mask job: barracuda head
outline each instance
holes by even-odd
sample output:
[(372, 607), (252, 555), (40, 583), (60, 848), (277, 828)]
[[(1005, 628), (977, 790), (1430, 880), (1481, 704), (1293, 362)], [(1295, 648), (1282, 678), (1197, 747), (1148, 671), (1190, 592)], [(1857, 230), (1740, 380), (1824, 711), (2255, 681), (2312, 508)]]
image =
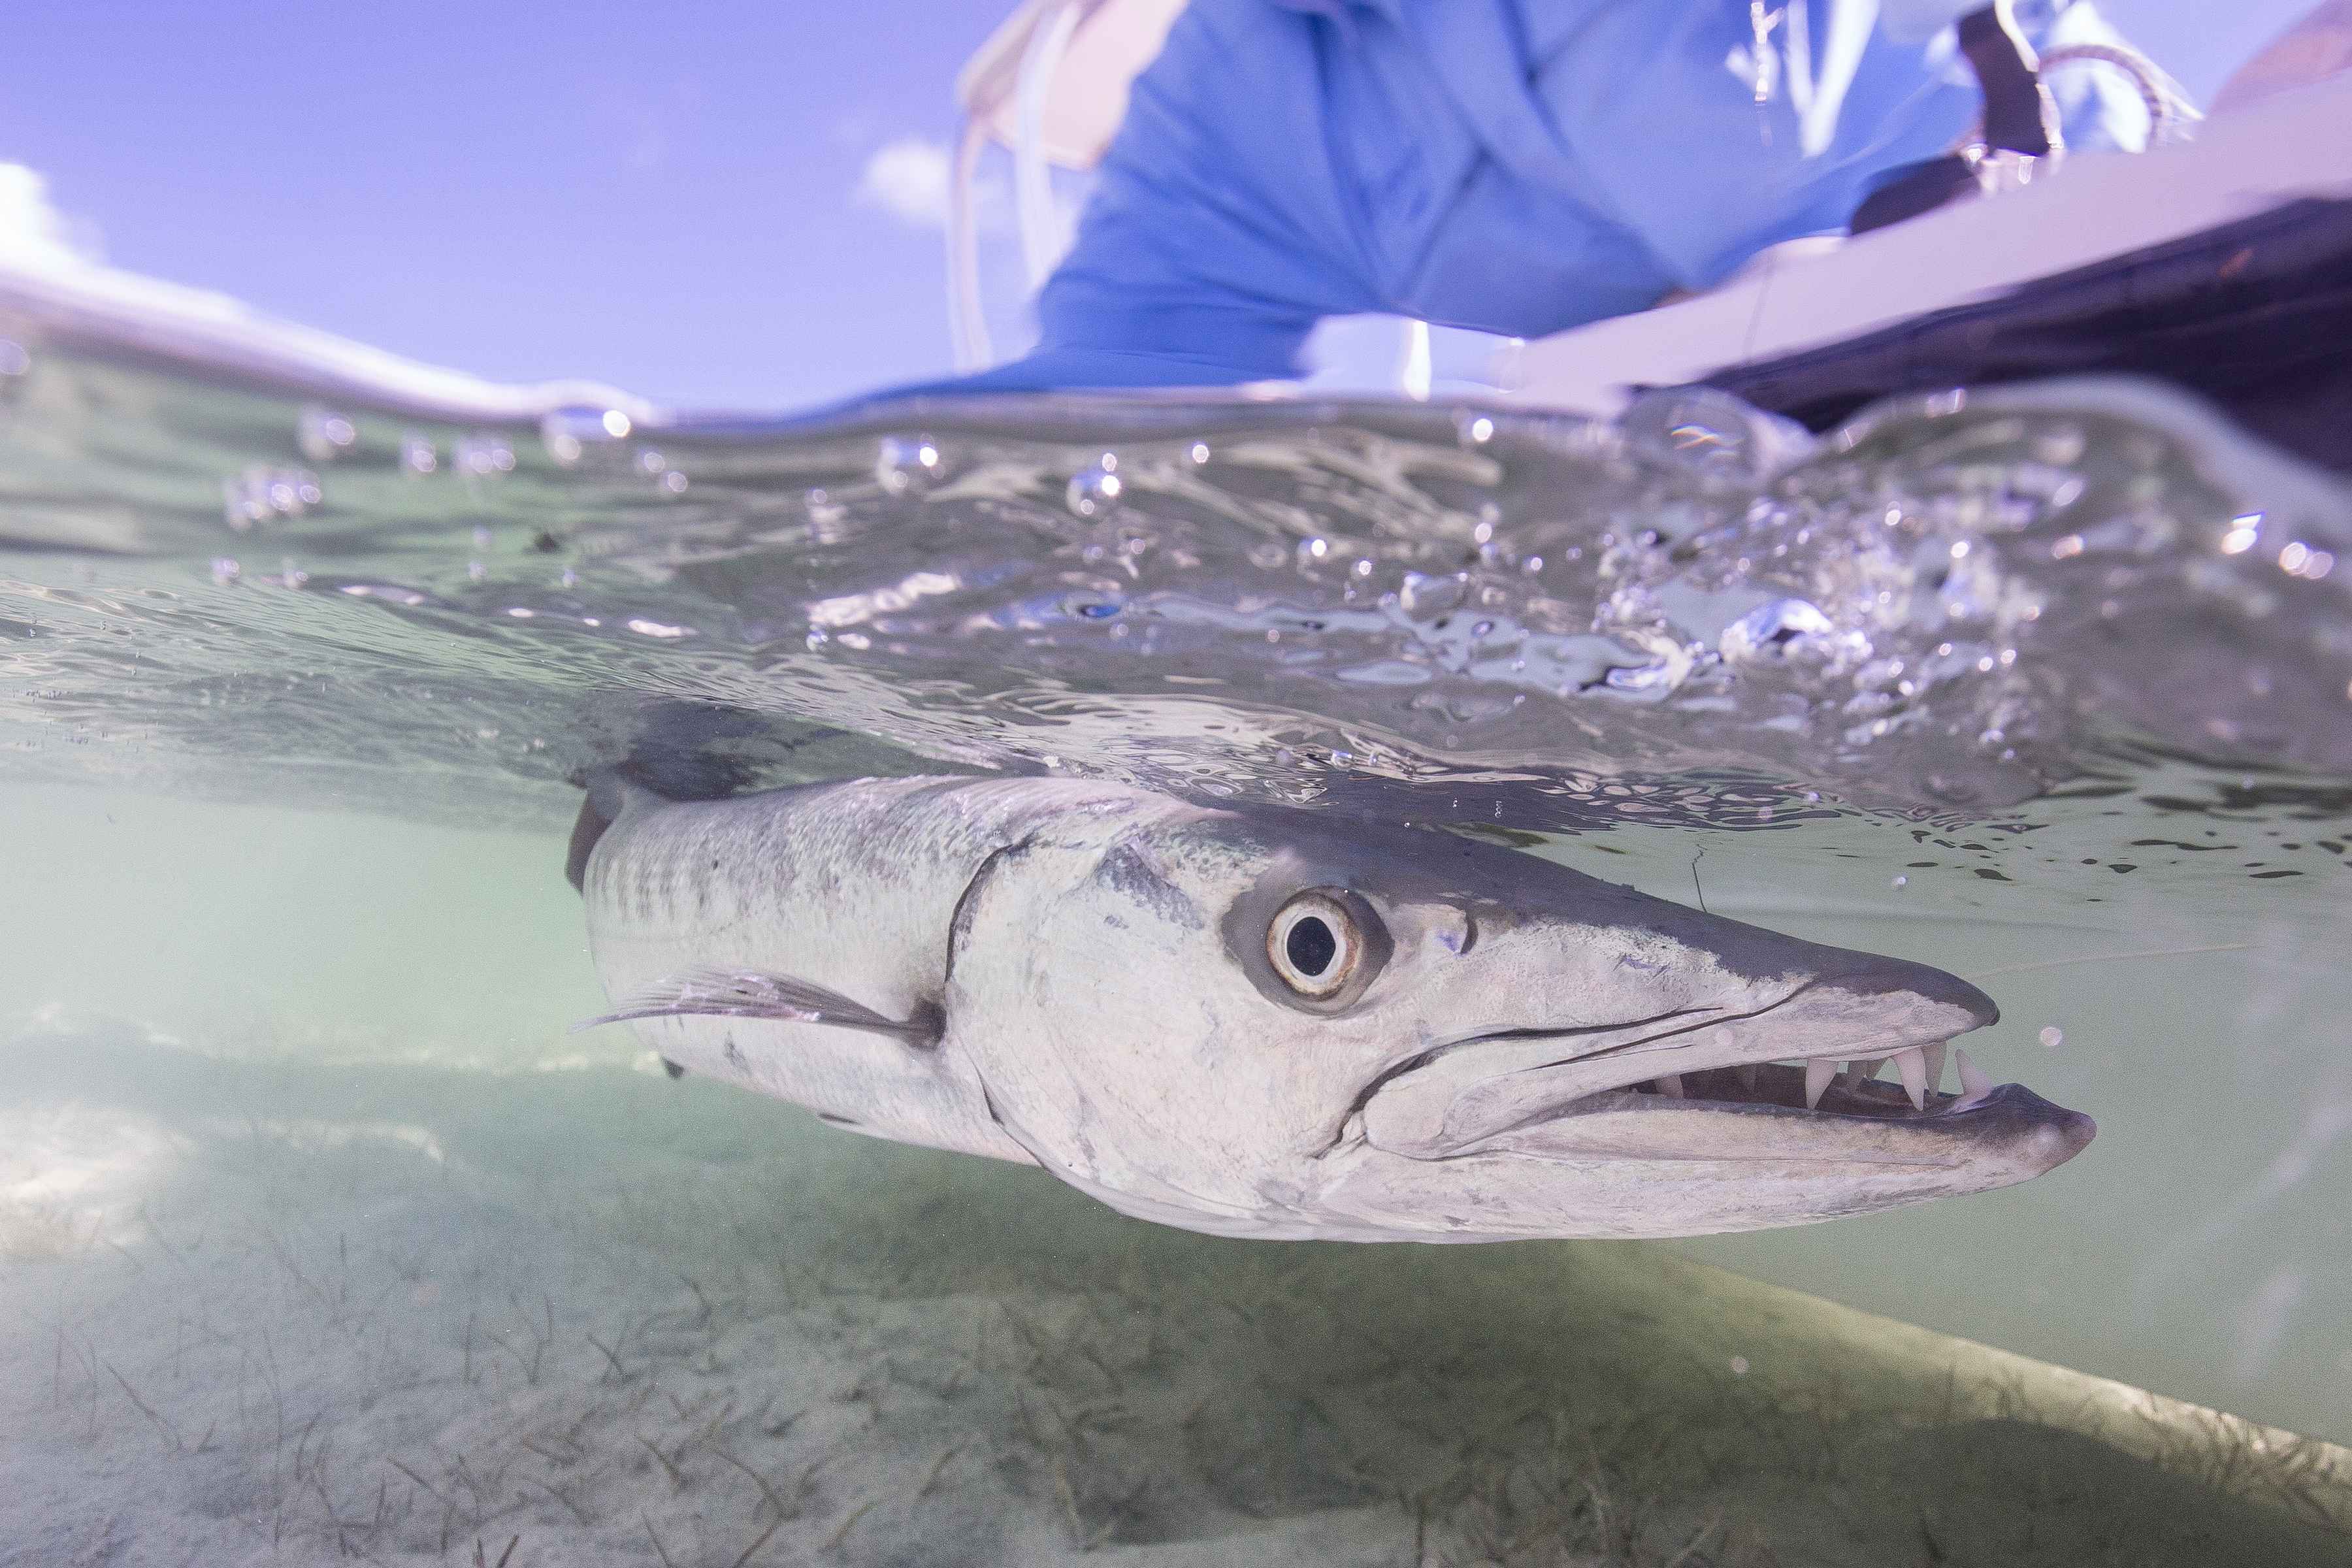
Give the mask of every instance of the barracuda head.
[(1997, 1019), (1993, 1002), (1958, 978), (1917, 963), (1806, 942), (1634, 893), (1524, 854), (1426, 832), (1341, 832), (1298, 817), (1184, 809), (1007, 852), (973, 885), (957, 916), (943, 1043), (976, 1068), (996, 1118), (1042, 1164), (1125, 1212), (1194, 1229), (1267, 1237), (1441, 1240), (1686, 1235), (1796, 1225), (2010, 1185), (2052, 1169), (2088, 1144), (2094, 1124), (2014, 1085), (1990, 1086), (1961, 1058), (1962, 1093), (1941, 1091), (1946, 1042)]

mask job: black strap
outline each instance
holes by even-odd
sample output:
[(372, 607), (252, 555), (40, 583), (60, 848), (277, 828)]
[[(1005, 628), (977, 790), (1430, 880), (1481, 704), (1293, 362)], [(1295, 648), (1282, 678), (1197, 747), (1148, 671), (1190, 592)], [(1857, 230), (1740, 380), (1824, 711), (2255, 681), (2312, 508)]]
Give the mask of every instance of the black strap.
[(1973, 165), (1958, 153), (1901, 166), (1874, 187), (1856, 207), (1850, 224), (1850, 233), (1859, 235), (1916, 216), (1978, 190), (1977, 178)]
[(1984, 100), (1984, 134), (1987, 146), (2035, 157), (2047, 156), (2059, 143), (2050, 105), (2038, 80), (2039, 58), (2016, 25), (2011, 0), (1996, 0), (1995, 4), (1967, 14), (1957, 23), (1958, 42), (1978, 79)]
[[(2053, 107), (2040, 82), (2038, 56), (2017, 26), (2011, 0), (2000, 0), (1966, 15), (1957, 23), (1959, 46), (1977, 77), (1983, 100), (1983, 135), (1988, 149), (2032, 157), (2048, 156), (2061, 144)], [(1874, 187), (1855, 209), (1849, 232), (1858, 235), (1931, 211), (1978, 189), (1975, 166), (1968, 157), (1957, 153), (1899, 168)]]

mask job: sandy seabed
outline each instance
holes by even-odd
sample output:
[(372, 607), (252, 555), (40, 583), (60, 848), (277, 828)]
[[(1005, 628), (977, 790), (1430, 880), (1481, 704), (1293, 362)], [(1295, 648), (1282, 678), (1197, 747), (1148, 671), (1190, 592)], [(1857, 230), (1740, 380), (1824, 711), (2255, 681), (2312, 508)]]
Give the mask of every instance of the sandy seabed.
[(47, 1018), (0, 1041), (6, 1132), (0, 1166), (0, 1563), (194, 1563), (771, 1564), (1854, 1564), (2352, 1563), (2345, 1453), (1626, 1245), (1582, 1243), (1444, 1248), (1221, 1242), (1124, 1220), (1036, 1172), (869, 1142), (731, 1089), (610, 1068), (526, 1072), (211, 1055), (131, 1026)]

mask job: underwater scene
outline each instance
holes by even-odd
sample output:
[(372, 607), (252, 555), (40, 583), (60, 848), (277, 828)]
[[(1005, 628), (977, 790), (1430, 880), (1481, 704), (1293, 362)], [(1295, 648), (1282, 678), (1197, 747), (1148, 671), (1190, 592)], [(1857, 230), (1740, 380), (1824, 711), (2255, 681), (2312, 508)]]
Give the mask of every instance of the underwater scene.
[[(1146, 395), (887, 404), (825, 421), (660, 423), (614, 405), (466, 420), (387, 384), (329, 388), (26, 322), (0, 346), (0, 1563), (1514, 1564), (2352, 1563), (2352, 488), (2151, 383), (2087, 379), (1890, 400), (1821, 437), (1709, 390), (1650, 393), (1608, 422), (1472, 404)], [(1425, 960), (1391, 871), (1469, 911), (1428, 942), (1500, 967), (1541, 923), (1644, 933), (1574, 991), (1813, 965), (1838, 998), (1945, 1008), (1947, 1022), (1834, 1062), (1774, 1035), (1759, 998), (1740, 1054), (1644, 1068), (1496, 1008), (1519, 968), (1445, 993), (1503, 1068), (1429, 1100), (1451, 1043), (1364, 1076), (1309, 1027), (1353, 1005), (1334, 971)], [(779, 952), (940, 946), (955, 964), (947, 1016), (781, 973), (622, 974), (662, 898), (729, 930), (761, 919), (757, 853), (623, 871), (665, 819), (732, 833), (702, 802), (800, 784), (920, 777), (796, 796), (729, 842), (827, 847), (816, 920)], [(919, 904), (886, 888), (934, 847), (871, 803), (1009, 801), (1049, 848), (1109, 813), (1185, 825), (1112, 878)], [(1254, 1049), (1357, 1150), (1417, 1149), (1337, 1196), (1270, 1177), (1242, 1201), (1213, 1184), (1286, 1129)], [(1914, 1183), (1804, 1163), (1772, 1138), (1867, 1140), (1882, 1155), (2007, 1117), (1999, 1170)], [(1346, 866), (1234, 938), (1248, 983), (1218, 973), (1215, 878), (1294, 864)], [(1033, 1062), (888, 1125), (940, 1037)], [(824, 1025), (860, 1051), (824, 1093), (759, 1094), (801, 1068), (732, 1061)], [(1281, 984), (1302, 1034), (1215, 1023)], [(1517, 1087), (1570, 1060), (1604, 1063), (1568, 1107)], [(1055, 1093), (1112, 1108), (1057, 1133)], [(1633, 999), (1612, 1019), (1703, 1013)], [(1481, 1093), (1509, 1106), (1454, 1139)]]

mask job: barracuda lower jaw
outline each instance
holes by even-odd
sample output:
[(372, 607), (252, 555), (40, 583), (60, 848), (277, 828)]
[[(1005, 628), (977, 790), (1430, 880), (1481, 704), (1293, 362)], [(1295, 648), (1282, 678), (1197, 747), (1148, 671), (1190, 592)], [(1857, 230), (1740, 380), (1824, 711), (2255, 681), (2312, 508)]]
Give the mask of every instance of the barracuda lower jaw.
[[(1816, 1058), (1710, 1068), (1658, 1078), (1613, 1091), (1720, 1106), (1773, 1108), (1793, 1111), (1889, 1119), (1949, 1116), (1973, 1109), (1990, 1097), (1994, 1086), (1963, 1050), (1952, 1050), (1961, 1084), (1958, 1095), (1939, 1090), (1948, 1044), (1938, 1043), (1877, 1058)], [(1891, 1068), (1893, 1082), (1879, 1077)]]

